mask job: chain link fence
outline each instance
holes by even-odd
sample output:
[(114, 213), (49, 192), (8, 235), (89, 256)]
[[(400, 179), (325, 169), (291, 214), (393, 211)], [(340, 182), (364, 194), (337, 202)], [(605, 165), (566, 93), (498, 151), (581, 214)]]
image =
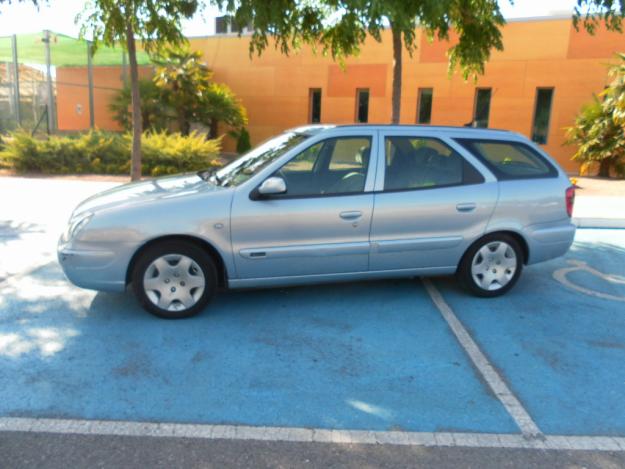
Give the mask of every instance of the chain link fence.
[[(42, 132), (52, 133), (83, 130), (102, 124), (106, 127), (115, 127), (115, 123), (111, 122), (107, 107), (110, 100), (123, 86), (127, 76), (127, 57), (123, 48), (99, 47), (95, 55), (91, 55), (91, 43), (48, 31), (38, 33), (0, 37), (0, 134), (19, 128), (27, 129), (33, 133)], [(138, 58), (139, 65), (149, 65), (148, 55), (140, 51)]]

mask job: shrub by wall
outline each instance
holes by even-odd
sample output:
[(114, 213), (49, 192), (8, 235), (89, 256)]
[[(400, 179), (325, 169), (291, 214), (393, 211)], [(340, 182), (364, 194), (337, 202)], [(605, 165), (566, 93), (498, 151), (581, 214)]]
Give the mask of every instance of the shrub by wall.
[[(35, 138), (25, 131), (16, 131), (4, 140), (4, 146), (0, 151), (0, 167), (4, 166), (19, 172), (28, 172), (50, 174), (128, 174), (130, 170), (131, 136), (126, 134), (118, 134), (94, 130), (75, 136), (52, 136), (46, 139)], [(217, 158), (221, 148), (221, 139), (206, 140), (204, 136), (193, 133), (188, 136), (163, 133), (144, 133), (142, 140), (142, 167), (144, 176), (154, 176), (206, 169), (220, 165)]]

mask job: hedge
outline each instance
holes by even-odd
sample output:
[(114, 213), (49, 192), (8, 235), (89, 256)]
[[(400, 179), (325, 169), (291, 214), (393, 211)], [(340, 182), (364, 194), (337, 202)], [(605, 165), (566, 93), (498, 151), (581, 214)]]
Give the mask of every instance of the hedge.
[[(52, 136), (46, 139), (37, 138), (24, 131), (16, 131), (4, 139), (3, 146), (0, 150), (0, 167), (6, 167), (18, 172), (28, 172), (50, 174), (130, 174), (131, 135), (92, 130), (86, 133), (75, 136)], [(194, 133), (188, 136), (164, 133), (145, 133), (142, 138), (142, 171), (144, 175), (153, 176), (206, 169), (220, 165), (218, 159), (221, 148), (221, 139), (207, 140), (204, 136)]]

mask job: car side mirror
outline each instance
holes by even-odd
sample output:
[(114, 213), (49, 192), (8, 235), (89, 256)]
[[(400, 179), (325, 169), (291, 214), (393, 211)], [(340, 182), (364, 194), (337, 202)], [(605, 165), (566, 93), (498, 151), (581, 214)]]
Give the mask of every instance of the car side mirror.
[(287, 190), (286, 183), (283, 178), (274, 176), (267, 179), (257, 188), (257, 193), (260, 198), (271, 195), (284, 194)]

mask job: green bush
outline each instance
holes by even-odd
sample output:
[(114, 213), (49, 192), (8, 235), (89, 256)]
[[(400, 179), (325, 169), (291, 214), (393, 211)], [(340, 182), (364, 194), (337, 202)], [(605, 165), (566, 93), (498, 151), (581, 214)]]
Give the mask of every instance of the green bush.
[[(0, 150), (0, 166), (6, 166), (18, 172), (30, 172), (52, 174), (128, 174), (130, 169), (131, 136), (127, 134), (118, 134), (93, 130), (76, 136), (52, 136), (44, 140), (33, 137), (25, 131), (16, 131), (4, 140), (4, 148)], [(147, 176), (155, 176), (210, 168), (218, 165), (217, 157), (221, 148), (221, 139), (207, 140), (201, 135), (193, 133), (188, 136), (163, 133), (144, 133), (142, 140), (142, 173)]]
[(239, 131), (239, 135), (237, 139), (237, 143), (236, 147), (237, 153), (242, 154), (248, 152), (251, 148), (250, 134), (247, 129), (244, 127)]

